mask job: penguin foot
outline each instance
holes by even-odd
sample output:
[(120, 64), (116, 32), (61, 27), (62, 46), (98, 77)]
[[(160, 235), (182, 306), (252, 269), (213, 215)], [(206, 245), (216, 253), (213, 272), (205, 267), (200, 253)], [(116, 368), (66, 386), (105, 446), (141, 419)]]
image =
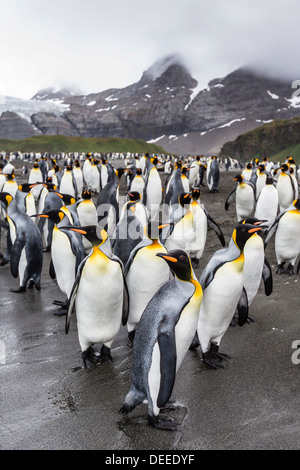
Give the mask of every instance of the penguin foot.
[(211, 342), (210, 349), (206, 352), (202, 354), (203, 360), (204, 363), (209, 366), (216, 369), (220, 368), (224, 368), (228, 362), (231, 358), (227, 354), (219, 352), (219, 347), (216, 342)]
[(66, 301), (62, 301), (54, 300), (53, 304), (56, 305), (66, 308), (68, 307), (68, 298)]
[(19, 293), (25, 292), (26, 290), (26, 286), (21, 286), (18, 288), (14, 289), (10, 289), (10, 292)]
[(63, 316), (67, 314), (67, 309), (62, 307), (60, 308), (55, 312), (54, 311), (54, 315), (59, 316)]
[(94, 350), (91, 346), (84, 351), (83, 351), (81, 356), (83, 368), (87, 369), (89, 368), (93, 368), (99, 364), (99, 360), (95, 354)]
[(163, 413), (167, 413), (167, 412), (176, 410), (177, 406), (175, 405), (175, 401), (171, 400), (169, 400), (161, 409), (160, 407), (160, 412)]
[(286, 273), (286, 269), (285, 271), (284, 266), (285, 263), (283, 263), (285, 262), (281, 263), (277, 266), (276, 273), (277, 274), (281, 274)]
[(289, 264), (287, 268), (286, 273), (289, 275), (294, 275), (295, 273), (293, 265), (290, 263)]
[(189, 348), (189, 350), (196, 350), (200, 345), (200, 343), (198, 338), (197, 331), (196, 333), (191, 344)]
[(34, 281), (31, 279), (28, 284), (27, 287), (28, 289), (32, 289), (34, 286)]
[(9, 260), (8, 260), (4, 258), (4, 260), (3, 258), (0, 264), (0, 266), (3, 266), (9, 263)]
[(173, 431), (177, 430), (178, 423), (174, 420), (170, 418), (160, 418), (157, 416), (152, 416), (148, 415), (148, 423), (152, 426), (157, 429)]
[(128, 335), (128, 340), (127, 342), (128, 346), (133, 346), (133, 343), (135, 334), (135, 330), (133, 330), (129, 332)]
[(254, 321), (254, 319), (253, 318), (248, 316), (247, 319), (247, 323), (255, 322)]
[(109, 361), (113, 361), (112, 357), (110, 353), (110, 348), (106, 347), (108, 346), (103, 345), (101, 349), (100, 356), (101, 354), (101, 363), (104, 363)]

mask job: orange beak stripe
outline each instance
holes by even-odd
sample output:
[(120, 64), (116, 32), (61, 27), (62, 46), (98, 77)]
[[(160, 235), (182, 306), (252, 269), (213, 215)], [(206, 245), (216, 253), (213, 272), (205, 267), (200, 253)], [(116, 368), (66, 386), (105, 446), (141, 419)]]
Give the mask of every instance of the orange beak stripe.
[(169, 224), (163, 224), (157, 227), (159, 228), (160, 229), (170, 226), (169, 225)]
[(253, 228), (249, 230), (248, 229), (248, 233), (252, 233), (263, 229), (260, 227), (256, 227), (254, 228)]
[(171, 261), (172, 262), (177, 262), (178, 260), (176, 258), (165, 255), (162, 256), (162, 257), (167, 260)]
[(88, 233), (87, 232), (83, 230), (79, 229), (72, 228), (69, 230), (71, 230), (84, 235)]

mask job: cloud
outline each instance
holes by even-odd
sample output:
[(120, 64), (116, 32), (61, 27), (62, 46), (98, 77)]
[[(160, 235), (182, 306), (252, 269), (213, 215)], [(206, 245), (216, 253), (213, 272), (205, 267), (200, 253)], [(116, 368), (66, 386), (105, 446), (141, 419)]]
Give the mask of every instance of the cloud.
[(38, 0), (11, 0), (1, 5), (0, 28), (3, 40), (0, 52), (1, 73), (0, 94), (29, 98), (42, 88), (60, 84), (73, 84), (86, 93), (98, 92), (108, 88), (123, 87), (139, 80), (144, 72), (162, 57), (175, 54), (181, 56), (194, 77), (204, 88), (210, 79), (224, 76), (244, 64), (252, 65), (266, 73), (293, 80), (300, 79), (300, 72), (297, 57), (297, 36), (300, 5), (297, 0), (262, 0), (242, 1), (230, 0), (153, 0), (149, 2), (113, 0), (109, 2), (101, 0), (53, 0), (49, 3)]

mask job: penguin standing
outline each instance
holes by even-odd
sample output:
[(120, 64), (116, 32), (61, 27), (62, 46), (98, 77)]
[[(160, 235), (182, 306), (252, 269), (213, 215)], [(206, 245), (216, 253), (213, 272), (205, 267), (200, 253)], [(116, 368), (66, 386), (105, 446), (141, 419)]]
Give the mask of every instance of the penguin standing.
[(101, 224), (106, 229), (109, 238), (113, 238), (116, 226), (119, 221), (119, 190), (121, 178), (123, 174), (127, 171), (127, 168), (117, 168), (115, 171), (111, 166), (111, 176), (108, 182), (105, 186), (101, 191), (97, 199), (96, 205), (97, 209), (98, 217), (98, 223), (101, 222)]
[(232, 181), (237, 181), (238, 183), (234, 190), (230, 193), (226, 200), (225, 205), (225, 210), (227, 211), (235, 196), (236, 208), (236, 212), (237, 222), (238, 222), (252, 216), (255, 206), (256, 198), (255, 185), (249, 181), (245, 181), (242, 175), (240, 174), (234, 177)]
[(33, 166), (29, 173), (28, 183), (31, 184), (39, 182), (43, 182), (43, 175), (38, 163), (37, 161), (33, 163)]
[(163, 285), (150, 300), (140, 319), (135, 336), (133, 346), (132, 380), (130, 389), (120, 410), (121, 414), (126, 415), (146, 399), (148, 403), (148, 423), (155, 428), (162, 429), (175, 430), (178, 423), (160, 416), (160, 412), (166, 405), (172, 393), (177, 372), (184, 359), (196, 329), (202, 297), (202, 289), (200, 284), (194, 276), (190, 260), (186, 253), (180, 250), (155, 254), (165, 260), (174, 274), (174, 278)]
[(270, 228), (274, 222), (278, 212), (278, 192), (274, 184), (274, 180), (272, 176), (268, 175), (266, 179), (266, 183), (262, 189), (256, 203), (256, 205), (254, 213), (254, 217), (261, 220), (264, 220), (264, 225)]
[(240, 223), (236, 225), (234, 230), (228, 247), (217, 251), (212, 257), (201, 274), (199, 281), (203, 290), (203, 299), (200, 310), (197, 328), (197, 335), (199, 342), (195, 341), (190, 348), (193, 349), (200, 343), (203, 361), (207, 365), (214, 368), (222, 368), (230, 357), (219, 352), (220, 343), (229, 326), (238, 305), (238, 323), (241, 327), (247, 320), (248, 314), (248, 303), (247, 296), (244, 286), (244, 263), (245, 259), (243, 251), (246, 241), (256, 232), (262, 229), (258, 226)]
[(195, 158), (196, 159), (192, 161), (189, 167), (190, 168), (189, 173), (189, 178), (190, 186), (192, 187), (196, 187), (194, 186), (198, 185), (199, 170), (200, 160), (200, 156), (196, 156)]
[(11, 289), (12, 292), (22, 292), (26, 291), (26, 286), (31, 287), (35, 286), (37, 290), (41, 290), (41, 276), (43, 261), (43, 247), (41, 235), (36, 225), (27, 214), (21, 212), (12, 196), (8, 193), (1, 192), (0, 199), (6, 211), (6, 215), (9, 226), (9, 236), (11, 245), (10, 252), (10, 264), (11, 272), (14, 277), (19, 277), (20, 288), (16, 289)]
[(251, 164), (250, 162), (246, 164), (246, 168), (243, 169), (241, 174), (242, 174), (244, 180), (249, 181), (251, 180), (252, 172), (252, 162)]
[(62, 176), (59, 187), (59, 192), (64, 194), (68, 194), (72, 196), (76, 199), (78, 194), (77, 188), (76, 181), (73, 175), (72, 166), (68, 165), (65, 170), (65, 171)]
[[(276, 273), (279, 274), (285, 273), (289, 275), (295, 274), (294, 266), (300, 253), (300, 239), (299, 235), (300, 231), (300, 199), (295, 199), (290, 209), (279, 213), (269, 231), (265, 239), (265, 248), (275, 232), (275, 250), (277, 261), (277, 266)], [(299, 261), (296, 272), (298, 273), (300, 268), (300, 261)], [(288, 263), (287, 269), (284, 268), (285, 263)]]
[[(271, 295), (273, 288), (273, 278), (271, 268), (265, 254), (265, 250), (263, 238), (262, 239), (263, 230), (255, 233), (246, 241), (243, 252), (245, 257), (244, 266), (244, 287), (246, 291), (248, 303), (248, 309), (249, 309), (258, 291), (262, 280), (264, 284), (264, 288), (266, 296)], [(265, 229), (265, 221), (254, 218), (245, 219), (244, 223), (258, 226), (262, 229)]]
[(142, 175), (142, 171), (140, 168), (136, 168), (136, 173), (133, 179), (132, 180), (129, 188), (129, 192), (138, 192), (143, 198), (143, 193), (145, 185), (145, 183), (144, 179)]
[(7, 175), (6, 176), (6, 181), (3, 186), (2, 188), (2, 192), (6, 192), (9, 193), (14, 199), (18, 189), (18, 183), (16, 182), (14, 174), (9, 174)]
[[(81, 194), (81, 198), (75, 204), (76, 209), (78, 216), (80, 226), (97, 225), (98, 221), (97, 209), (95, 204), (92, 199), (92, 194), (90, 190), (84, 189)], [(83, 237), (82, 240), (85, 251), (88, 252), (92, 247), (92, 245), (86, 237)]]
[(62, 207), (61, 209), (48, 211), (41, 214), (36, 214), (35, 217), (50, 218), (54, 223), (51, 247), (51, 260), (49, 272), (51, 278), (56, 279), (58, 286), (62, 293), (66, 295), (67, 298), (65, 302), (55, 300), (53, 303), (60, 306), (59, 310), (54, 315), (65, 315), (75, 278), (79, 265), (86, 255), (81, 238), (77, 233), (70, 232), (66, 233), (61, 230), (60, 227), (66, 225), (70, 225), (70, 221)]
[(76, 310), (78, 337), (82, 353), (82, 363), (85, 368), (93, 366), (98, 362), (93, 348), (93, 344), (102, 343), (101, 354), (101, 363), (111, 359), (111, 346), (115, 337), (119, 331), (122, 321), (126, 322), (127, 318), (126, 305), (126, 292), (121, 261), (112, 253), (107, 234), (104, 230), (97, 230), (97, 226), (80, 227), (80, 228), (65, 226), (61, 231), (78, 233), (88, 238), (93, 247), (90, 254), (80, 264), (70, 297), (70, 301), (66, 319), (66, 334), (69, 330), (70, 317), (75, 305)]
[(207, 228), (208, 226), (214, 230), (218, 237), (222, 245), (225, 246), (225, 242), (223, 234), (221, 229), (217, 223), (216, 223), (202, 204), (200, 204), (200, 195), (201, 193), (199, 188), (194, 188), (191, 193), (192, 200), (189, 208), (193, 216), (193, 231), (194, 235), (188, 246), (188, 251), (190, 255), (193, 267), (198, 269), (200, 260), (202, 256), (205, 247), (207, 236)]
[(101, 187), (101, 181), (100, 172), (98, 167), (98, 163), (94, 158), (91, 162), (90, 174), (91, 182), (90, 188), (93, 193), (98, 194), (100, 193)]
[(177, 162), (176, 164), (175, 162), (175, 168), (173, 172), (172, 176), (168, 184), (166, 191), (165, 200), (165, 204), (169, 206), (169, 213), (171, 213), (173, 205), (177, 206), (178, 202), (178, 199), (181, 194), (185, 192), (184, 189), (182, 180), (181, 175), (182, 177), (182, 167), (181, 163)]
[(158, 160), (157, 157), (151, 157), (149, 161), (149, 168), (146, 177), (145, 181), (145, 185), (143, 197), (143, 202), (147, 209), (149, 216), (149, 220), (154, 221), (158, 218), (159, 211), (162, 200), (162, 184), (160, 176), (157, 169)]
[(156, 256), (159, 253), (167, 253), (167, 249), (159, 242), (159, 230), (153, 223), (149, 223), (145, 230), (145, 235), (141, 242), (133, 249), (125, 266), (124, 273), (128, 289), (129, 299), (129, 310), (127, 324), (128, 335), (129, 343), (132, 344), (137, 326), (141, 316), (149, 301), (162, 285), (169, 281), (170, 273), (169, 267), (163, 260)]
[(33, 184), (24, 183), (24, 184), (18, 186), (18, 190), (15, 195), (15, 200), (17, 204), (19, 209), (30, 216), (36, 213), (36, 208), (35, 199), (31, 191), (32, 189), (35, 185)]
[(289, 169), (287, 164), (280, 165), (280, 173), (278, 177), (276, 187), (278, 192), (279, 208), (280, 212), (287, 210), (296, 198), (296, 189), (294, 183), (294, 181), (289, 173)]
[(83, 174), (79, 160), (75, 160), (74, 165), (73, 172), (73, 176), (75, 180), (77, 189), (77, 192), (78, 196), (82, 194), (84, 181), (83, 180)]
[(219, 181), (220, 175), (219, 167), (217, 158), (218, 157), (214, 156), (209, 160), (207, 167), (207, 171), (206, 175), (207, 179), (207, 183), (210, 193), (214, 193), (218, 192)]
[(257, 176), (256, 181), (256, 198), (257, 200), (259, 196), (262, 189), (265, 185), (266, 184), (267, 174), (265, 170), (265, 165), (261, 164), (259, 166), (258, 164), (258, 169), (256, 171)]

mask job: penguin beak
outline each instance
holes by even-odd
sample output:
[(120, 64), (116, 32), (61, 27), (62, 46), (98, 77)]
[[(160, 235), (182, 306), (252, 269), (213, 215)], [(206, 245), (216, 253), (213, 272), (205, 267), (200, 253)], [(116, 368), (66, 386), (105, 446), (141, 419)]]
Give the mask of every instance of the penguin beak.
[(34, 214), (29, 217), (40, 217), (49, 218), (49, 215), (45, 214)]
[(263, 227), (259, 226), (261, 227), (255, 227), (251, 229), (248, 230), (248, 233), (253, 233), (257, 231), (259, 231), (263, 229)]
[(79, 233), (83, 235), (86, 235), (87, 233), (87, 232), (81, 229), (67, 226), (63, 227), (60, 228), (63, 229), (64, 229), (73, 231)]
[(178, 260), (175, 258), (167, 255), (163, 253), (157, 253), (156, 256), (160, 257), (167, 261), (173, 262), (177, 262)]
[(167, 227), (171, 224), (163, 224), (161, 225), (160, 226), (159, 224), (158, 229), (162, 229)]

